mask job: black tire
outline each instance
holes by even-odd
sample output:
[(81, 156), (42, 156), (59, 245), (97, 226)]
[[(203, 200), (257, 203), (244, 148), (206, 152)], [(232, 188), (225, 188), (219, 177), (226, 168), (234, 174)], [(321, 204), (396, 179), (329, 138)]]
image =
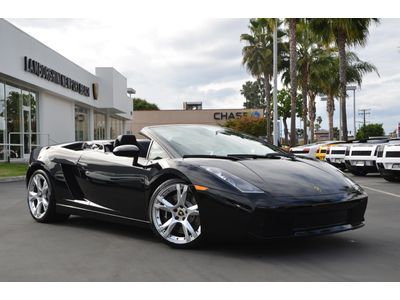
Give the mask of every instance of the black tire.
[(381, 174), (381, 175), (386, 181), (391, 182), (400, 182), (400, 177), (397, 177), (393, 175), (385, 175)]
[(356, 176), (364, 176), (368, 174), (368, 172), (363, 170), (350, 170), (351, 173)]
[[(171, 179), (162, 183), (153, 193), (150, 199), (148, 212), (152, 230), (159, 239), (171, 247), (183, 249), (198, 247), (204, 240), (204, 233), (201, 232), (200, 217), (200, 210), (194, 196), (195, 194), (192, 185), (180, 179)], [(185, 204), (183, 206), (179, 204), (178, 193), (178, 188), (183, 196), (186, 192), (185, 199), (182, 198)], [(168, 225), (164, 231), (165, 237), (160, 232), (162, 227), (166, 225), (171, 220), (169, 227)], [(158, 200), (158, 196), (167, 201), (168, 205), (165, 205)], [(193, 206), (198, 208), (192, 211)], [(188, 222), (190, 227), (185, 226)], [(183, 187), (183, 193), (180, 188)], [(156, 208), (155, 205), (162, 208)], [(173, 227), (171, 223), (175, 224)], [(187, 206), (189, 203), (190, 207)]]
[[(34, 171), (29, 180), (27, 188), (28, 192), (27, 195), (28, 209), (33, 219), (38, 222), (42, 223), (59, 222), (64, 221), (68, 219), (69, 215), (56, 213), (56, 203), (54, 195), (54, 188), (52, 182), (46, 172), (40, 169), (35, 171)], [(47, 192), (39, 192), (38, 187), (34, 188), (35, 183), (34, 180), (38, 180), (42, 181), (42, 188), (45, 180), (47, 184)], [(41, 209), (41, 213), (35, 215), (34, 210), (35, 203), (39, 203), (38, 202), (39, 195), (42, 200)], [(45, 207), (43, 199), (47, 200), (47, 208), (45, 211), (44, 207)], [(36, 198), (31, 196), (31, 192), (35, 193), (35, 189), (37, 194)], [(39, 212), (40, 208), (39, 205), (36, 206)]]

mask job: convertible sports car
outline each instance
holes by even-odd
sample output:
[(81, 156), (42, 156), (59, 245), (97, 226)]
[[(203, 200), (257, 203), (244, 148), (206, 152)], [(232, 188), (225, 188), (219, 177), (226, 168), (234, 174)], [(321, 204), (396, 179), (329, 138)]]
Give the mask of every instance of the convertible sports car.
[(147, 138), (139, 141), (134, 135), (123, 135), (112, 141), (77, 142), (35, 149), (32, 153), (26, 179), (28, 191), (28, 204), (31, 215), (38, 223), (65, 220), (70, 215), (79, 215), (132, 224), (150, 226), (158, 237), (169, 245), (176, 247), (192, 247), (207, 239), (222, 239), (248, 236), (257, 238), (300, 237), (339, 232), (364, 226), (364, 215), (367, 204), (367, 195), (358, 185), (340, 171), (327, 163), (313, 159), (295, 157), (259, 139), (217, 126), (193, 125), (163, 125), (144, 128), (141, 133)]

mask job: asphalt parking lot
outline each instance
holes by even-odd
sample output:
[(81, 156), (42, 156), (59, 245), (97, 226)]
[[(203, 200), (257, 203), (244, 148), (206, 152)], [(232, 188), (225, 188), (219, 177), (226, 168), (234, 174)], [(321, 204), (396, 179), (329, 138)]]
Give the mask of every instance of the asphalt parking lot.
[(56, 224), (41, 224), (33, 221), (26, 206), (24, 182), (0, 183), (0, 281), (400, 281), (400, 184), (386, 182), (375, 174), (360, 178), (355, 180), (362, 185), (369, 195), (369, 203), (366, 215), (367, 226), (358, 230), (338, 234), (303, 240), (272, 241), (260, 243), (231, 243), (211, 244), (197, 250), (174, 250), (155, 239), (149, 230), (97, 221), (73, 216), (67, 222)]

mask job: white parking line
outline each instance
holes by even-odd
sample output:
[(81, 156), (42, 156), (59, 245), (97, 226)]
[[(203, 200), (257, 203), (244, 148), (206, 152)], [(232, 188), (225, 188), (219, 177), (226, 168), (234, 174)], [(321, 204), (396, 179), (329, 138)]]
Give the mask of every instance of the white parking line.
[(366, 186), (363, 186), (362, 184), (362, 188), (364, 188), (369, 189), (373, 191), (378, 192), (389, 195), (395, 197), (400, 198), (400, 195), (395, 194), (384, 191), (377, 189)]

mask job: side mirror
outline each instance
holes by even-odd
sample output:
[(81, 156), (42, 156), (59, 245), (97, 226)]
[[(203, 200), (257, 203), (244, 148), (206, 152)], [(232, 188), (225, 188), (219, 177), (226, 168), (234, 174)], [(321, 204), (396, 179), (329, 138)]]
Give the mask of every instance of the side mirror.
[(140, 149), (135, 145), (120, 145), (122, 146), (118, 146), (113, 149), (113, 154), (117, 156), (127, 157), (131, 157), (134, 158), (133, 163), (133, 165), (137, 165)]

